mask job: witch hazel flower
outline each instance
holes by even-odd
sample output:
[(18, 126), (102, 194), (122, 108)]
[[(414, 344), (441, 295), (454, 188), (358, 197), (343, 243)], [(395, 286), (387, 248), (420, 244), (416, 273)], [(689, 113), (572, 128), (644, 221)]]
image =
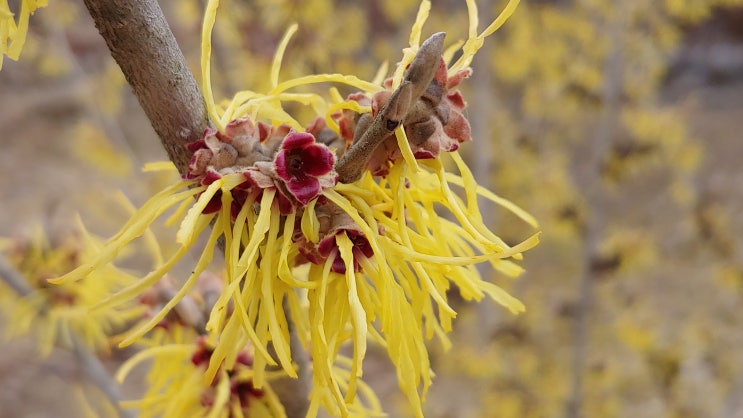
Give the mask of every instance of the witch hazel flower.
[[(321, 199), (313, 208), (305, 209), (313, 212), (309, 214), (303, 213), (303, 219), (310, 218), (317, 220), (317, 233), (302, 231), (301, 224), (296, 226), (292, 239), (297, 244), (300, 254), (308, 261), (314, 264), (323, 265), (329, 257), (332, 263), (330, 271), (342, 274), (346, 273), (346, 265), (341, 256), (335, 237), (344, 233), (352, 242), (353, 267), (355, 272), (361, 272), (361, 260), (373, 258), (374, 253), (369, 241), (357, 223), (340, 207), (326, 199)], [(307, 235), (316, 236), (314, 243)]]
[(39, 354), (43, 357), (47, 357), (58, 344), (70, 344), (66, 337), (74, 333), (81, 343), (95, 352), (109, 352), (112, 330), (122, 327), (138, 309), (131, 302), (112, 309), (89, 312), (88, 308), (102, 298), (134, 282), (136, 278), (112, 265), (104, 266), (76, 284), (54, 285), (49, 283), (48, 279), (94, 259), (103, 240), (89, 233), (79, 221), (75, 230), (68, 235), (50, 239), (40, 226), (32, 234), (10, 238), (0, 237), (0, 258), (25, 279), (28, 286), (24, 296), (20, 297), (17, 289), (10, 287), (0, 279), (0, 315), (6, 318), (5, 337), (10, 338), (33, 334), (38, 344)]
[(224, 134), (212, 128), (205, 130), (204, 138), (187, 145), (188, 149), (193, 153), (187, 171), (183, 178), (199, 180), (202, 185), (207, 185), (223, 175), (253, 166), (257, 162), (266, 162), (271, 161), (278, 143), (288, 132), (288, 128), (284, 125), (275, 128), (260, 122), (254, 124), (247, 116), (232, 121), (226, 125)]
[(324, 257), (333, 257), (333, 262), (330, 270), (336, 273), (345, 274), (346, 270), (346, 265), (341, 256), (340, 249), (336, 240), (336, 236), (340, 234), (345, 234), (350, 240), (353, 246), (352, 249), (354, 271), (358, 272), (361, 270), (360, 261), (363, 258), (370, 259), (374, 254), (373, 250), (368, 240), (358, 226), (354, 228), (337, 230), (334, 234), (330, 235), (320, 242), (317, 248), (319, 254)]
[(326, 145), (317, 143), (314, 136), (310, 133), (290, 132), (284, 139), (274, 161), (274, 166), (279, 178), (284, 182), (286, 189), (296, 201), (305, 206), (319, 195), (323, 190), (333, 187), (337, 182), (337, 174), (333, 170), (336, 158), (334, 154)]
[[(226, 125), (224, 133), (209, 128), (205, 133), (204, 138), (188, 145), (193, 154), (189, 164), (189, 169), (183, 178), (196, 180), (206, 187), (227, 174), (242, 173), (245, 177), (245, 182), (237, 185), (233, 190), (235, 216), (249, 193), (255, 193), (258, 198), (262, 190), (271, 188), (280, 191), (277, 196), (282, 214), (286, 214), (298, 207), (302, 207), (320, 195), (322, 191), (332, 187), (337, 183), (337, 174), (334, 170), (335, 154), (324, 144), (318, 142), (312, 133), (295, 131), (285, 124), (272, 126), (259, 122), (255, 125), (248, 118), (244, 117), (232, 121)], [(221, 192), (217, 192), (205, 208), (203, 213), (212, 213), (221, 209)], [(322, 134), (328, 131), (315, 120), (307, 129)]]

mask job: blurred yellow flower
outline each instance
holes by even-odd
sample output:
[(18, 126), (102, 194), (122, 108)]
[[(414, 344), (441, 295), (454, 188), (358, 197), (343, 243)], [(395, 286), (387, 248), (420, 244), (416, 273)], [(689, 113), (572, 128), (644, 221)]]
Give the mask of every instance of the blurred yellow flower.
[[(252, 359), (247, 349), (241, 350), (238, 362), (229, 370), (221, 369), (212, 381), (204, 381), (203, 376), (213, 349), (202, 339), (194, 341), (180, 341), (176, 338), (172, 343), (156, 345), (139, 352), (122, 365), (116, 376), (118, 382), (123, 382), (134, 367), (146, 360), (152, 361), (147, 378), (148, 388), (142, 399), (121, 402), (121, 407), (137, 409), (140, 417), (176, 418), (181, 417), (270, 417), (277, 418), (286, 416), (278, 398), (268, 383), (258, 390), (253, 383)], [(273, 372), (272, 377), (280, 375)]]
[(7, 0), (0, 2), (0, 71), (2, 68), (3, 56), (7, 56), (14, 60), (18, 60), (26, 39), (29, 21), (29, 17), (39, 8), (46, 7), (49, 0), (20, 0), (20, 10), (17, 17), (11, 10)]
[(77, 231), (59, 242), (50, 243), (40, 228), (29, 239), (8, 239), (6, 248), (2, 251), (4, 256), (27, 280), (33, 292), (20, 298), (8, 289), (2, 289), (3, 301), (1, 308), (9, 319), (6, 324), (6, 333), (8, 337), (30, 334), (37, 335), (41, 354), (45, 356), (60, 342), (69, 347), (72, 343), (73, 335), (96, 352), (106, 351), (110, 348), (109, 337), (124, 328), (127, 323), (141, 314), (141, 309), (128, 304), (118, 306), (112, 309), (100, 310), (90, 314), (87, 308), (138, 279), (109, 264), (93, 271), (79, 282), (52, 286), (47, 280), (75, 267), (97, 259), (102, 244), (100, 240), (88, 233), (79, 221)]

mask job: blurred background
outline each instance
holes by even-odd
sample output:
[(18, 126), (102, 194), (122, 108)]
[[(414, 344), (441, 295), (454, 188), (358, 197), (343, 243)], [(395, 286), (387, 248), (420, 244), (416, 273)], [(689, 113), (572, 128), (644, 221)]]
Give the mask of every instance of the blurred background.
[[(474, 76), (462, 85), (475, 140), (461, 147), (480, 183), (525, 208), (539, 220), (543, 243), (525, 255), (526, 273), (514, 281), (482, 271), (526, 303), (527, 312), (516, 317), (492, 303), (474, 304), (458, 302), (452, 349), (445, 353), (435, 340), (431, 344), (436, 379), (426, 405), (428, 417), (743, 417), (743, 134), (743, 0), (524, 0), (507, 24), (487, 40), (473, 63)], [(137, 205), (174, 178), (140, 172), (144, 162), (167, 159), (159, 141), (79, 0), (55, 0), (32, 16), (27, 43), (18, 63), (6, 59), (0, 75), (0, 236), (22, 240), (42, 230), (52, 243), (70, 232), (76, 212), (94, 233), (110, 237), (129, 215), (113, 195), (120, 189)], [(268, 70), (277, 44), (290, 23), (299, 22), (299, 31), (290, 43), (283, 62), (281, 80), (313, 73), (349, 73), (370, 80), (384, 60), (393, 68), (407, 40), (419, 4), (414, 0), (383, 0), (359, 3), (343, 0), (222, 1), (213, 40), (212, 75), (216, 98), (227, 98), (240, 89), (263, 91), (268, 84)], [(82, 414), (71, 397), (72, 384), (87, 385), (71, 353), (58, 349), (45, 359), (35, 354), (33, 338), (12, 338), (0, 343), (0, 417), (76, 417)], [(203, 0), (160, 2), (197, 79)], [(468, 21), (465, 1), (435, 0), (423, 35), (446, 30), (448, 43), (466, 38)], [(393, 418), (409, 415), (385, 356), (371, 354), (365, 374)], [(483, 212), (495, 232), (514, 242), (531, 232), (512, 216), (483, 202)], [(482, 29), (500, 12), (505, 1), (478, 1)], [(106, 362), (112, 369), (119, 360), (115, 352)]]

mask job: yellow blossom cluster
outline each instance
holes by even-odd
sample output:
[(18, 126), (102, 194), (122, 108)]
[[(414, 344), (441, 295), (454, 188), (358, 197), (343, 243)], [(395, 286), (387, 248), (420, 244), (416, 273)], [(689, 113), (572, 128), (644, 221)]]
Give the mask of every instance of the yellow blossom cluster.
[(3, 298), (0, 308), (8, 319), (5, 330), (7, 338), (31, 334), (37, 336), (41, 354), (47, 356), (57, 344), (72, 346), (73, 339), (79, 339), (82, 344), (98, 352), (107, 352), (110, 347), (110, 336), (124, 329), (128, 322), (141, 316), (142, 309), (132, 304), (123, 304), (111, 309), (89, 313), (87, 307), (137, 281), (136, 277), (112, 265), (107, 265), (93, 271), (80, 281), (59, 285), (52, 285), (46, 281), (80, 265), (97, 259), (99, 251), (103, 244), (101, 240), (89, 234), (78, 220), (78, 230), (61, 242), (50, 243), (40, 228), (28, 238), (3, 239), (1, 252), (8, 262), (26, 278), (29, 288), (28, 294), (19, 296), (14, 292), (2, 291)]
[[(342, 128), (337, 116), (347, 110), (360, 117), (374, 112), (377, 94), (408, 86), (412, 77), (405, 72), (421, 50), (421, 34), (431, 3), (423, 0), (401, 61), (388, 83), (384, 84), (385, 67), (372, 82), (341, 74), (319, 74), (279, 81), (283, 54), (297, 27), (292, 25), (279, 46), (269, 74), (269, 92), (239, 91), (231, 101), (216, 103), (210, 83), (211, 37), (219, 1), (212, 0), (207, 4), (202, 35), (203, 90), (209, 115), (216, 128), (207, 130), (203, 139), (189, 147), (194, 154), (185, 178), (152, 197), (100, 251), (98, 258), (51, 282), (74, 284), (114, 261), (119, 251), (148, 230), (150, 225), (173, 208), (166, 224), (179, 226), (175, 237), (180, 247), (143, 278), (94, 304), (92, 312), (111, 309), (147, 292), (193, 248), (198, 246), (201, 254), (189, 277), (161, 306), (122, 338), (122, 346), (144, 340), (196, 287), (220, 247), (224, 252), (222, 291), (210, 304), (200, 340), (150, 346), (125, 368), (121, 376), (142, 359), (162, 357), (179, 364), (208, 346), (208, 355), (183, 370), (182, 382), (200, 381), (199, 390), (214, 386), (213, 399), (193, 403), (193, 408), (214, 417), (236, 408), (233, 376), (244, 376), (254, 393), (267, 393), (265, 411), (252, 413), (280, 416), (268, 382), (277, 375), (299, 376), (290, 342), (292, 327), (311, 356), (313, 377), (308, 416), (317, 416), (321, 407), (338, 416), (382, 414), (378, 400), (361, 380), (368, 343), (384, 347), (397, 371), (398, 381), (416, 416), (422, 416), (422, 401), (433, 379), (425, 341), (435, 336), (448, 348), (447, 334), (456, 315), (446, 298), (454, 286), (466, 301), (489, 297), (516, 314), (525, 306), (494, 283), (482, 279), (475, 266), (485, 262), (506, 276), (518, 276), (523, 252), (538, 244), (538, 233), (510, 246), (484, 225), (478, 203), (480, 196), (501, 206), (535, 228), (536, 220), (515, 205), (478, 185), (455, 147), (422, 158), (413, 152), (404, 123), (389, 127), (391, 146), (399, 148), (399, 157), (390, 162), (384, 177), (365, 171), (359, 180), (339, 184), (333, 164), (353, 143), (319, 141), (323, 134), (340, 140)], [(422, 84), (425, 94), (457, 86), (482, 43), (513, 13), (518, 1), (510, 1), (503, 12), (483, 31), (479, 33), (475, 1), (467, 1), (470, 19), (469, 38), (430, 60), (441, 69), (437, 84)], [(343, 99), (335, 86), (326, 94), (294, 92), (295, 87), (328, 83), (356, 88), (355, 99)], [(158, 396), (181, 396), (188, 388), (165, 387), (160, 379), (145, 399), (131, 405), (146, 409)], [(284, 107), (287, 102), (310, 107), (318, 119), (306, 128)], [(241, 367), (246, 347), (250, 347), (250, 368)], [(455, 92), (447, 100), (463, 108), (462, 98)], [(166, 416), (181, 416), (187, 409), (160, 411)], [(446, 65), (461, 45), (462, 53), (456, 62)], [(350, 342), (352, 355), (347, 359), (341, 349)], [(437, 115), (443, 125), (454, 119)], [(170, 168), (167, 163), (149, 168)]]

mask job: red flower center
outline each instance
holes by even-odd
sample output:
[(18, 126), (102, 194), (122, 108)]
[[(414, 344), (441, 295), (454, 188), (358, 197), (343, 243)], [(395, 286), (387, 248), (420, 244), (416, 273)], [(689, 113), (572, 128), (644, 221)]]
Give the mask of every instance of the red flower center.
[(302, 152), (299, 150), (292, 150), (287, 157), (287, 165), (290, 172), (292, 176), (300, 178), (305, 176), (305, 173), (303, 172), (304, 162), (302, 158)]

